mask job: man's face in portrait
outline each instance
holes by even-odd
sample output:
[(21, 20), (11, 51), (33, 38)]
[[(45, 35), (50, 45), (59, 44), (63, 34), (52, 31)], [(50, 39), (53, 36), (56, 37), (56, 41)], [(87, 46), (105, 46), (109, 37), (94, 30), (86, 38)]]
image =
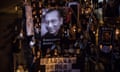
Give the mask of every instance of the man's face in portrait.
[(63, 24), (63, 20), (61, 16), (60, 18), (60, 15), (58, 11), (57, 10), (53, 10), (55, 11), (52, 11), (46, 14), (45, 19), (47, 25), (46, 26), (49, 33), (52, 34), (56, 35), (60, 29), (62, 24)]

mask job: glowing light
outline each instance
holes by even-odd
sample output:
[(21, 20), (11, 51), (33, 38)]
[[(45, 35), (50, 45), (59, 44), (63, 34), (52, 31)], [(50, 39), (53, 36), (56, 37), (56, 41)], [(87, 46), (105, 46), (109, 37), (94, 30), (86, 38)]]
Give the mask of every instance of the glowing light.
[(104, 48), (102, 47), (104, 46), (100, 45), (100, 49)]
[(112, 45), (110, 45), (110, 49), (112, 49)]
[(119, 29), (116, 29), (116, 35), (120, 34), (119, 33)]
[(93, 35), (94, 34), (97, 32), (93, 31)]
[(30, 46), (32, 46), (36, 43), (34, 41), (30, 41)]
[(23, 33), (21, 31), (20, 35), (21, 39), (23, 37)]
[(72, 30), (75, 32), (76, 30), (77, 29)]
[(33, 15), (37, 14), (36, 13), (36, 11), (33, 11)]
[(18, 11), (18, 6), (15, 6), (15, 11)]

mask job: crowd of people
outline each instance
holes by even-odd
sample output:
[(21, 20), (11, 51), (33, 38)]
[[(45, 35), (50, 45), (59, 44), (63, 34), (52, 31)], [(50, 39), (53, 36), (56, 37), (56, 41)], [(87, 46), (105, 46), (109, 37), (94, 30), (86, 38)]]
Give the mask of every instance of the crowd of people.
[[(35, 33), (34, 34), (29, 36), (25, 36), (23, 45), (25, 45), (22, 47), (27, 48), (24, 50), (27, 66), (27, 67), (29, 70), (29, 72), (37, 72), (43, 69), (41, 67), (40, 64), (40, 59), (42, 58), (61, 57), (75, 57), (77, 58), (76, 62), (77, 60), (76, 68), (79, 68), (81, 72), (86, 72), (87, 69), (88, 71), (89, 72), (95, 72), (100, 69), (101, 71), (105, 72), (110, 71), (108, 72), (112, 72), (112, 70), (110, 70), (112, 66), (110, 66), (112, 61), (110, 60), (108, 59), (111, 59), (111, 52), (106, 54), (108, 54), (109, 54), (109, 56), (105, 56), (107, 55), (102, 53), (99, 57), (99, 53), (100, 51), (98, 46), (97, 48), (96, 39), (96, 35), (98, 27), (99, 21), (99, 20), (94, 10), (96, 8), (96, 2), (93, 0), (94, 1), (86, 0), (87, 1), (81, 0), (82, 1), (74, 0), (69, 0), (71, 1), (64, 0), (60, 2), (58, 1), (53, 0), (49, 1), (45, 0), (45, 1), (43, 4), (43, 8), (41, 9), (42, 13), (40, 16), (40, 14), (34, 15), (38, 18), (37, 22), (39, 22), (38, 24), (36, 23), (32, 26), (34, 26)], [(109, 60), (108, 62), (105, 62), (105, 60)], [(95, 69), (97, 68), (95, 67), (100, 67), (99, 69)], [(100, 58), (104, 57), (104, 59), (102, 59)], [(38, 15), (41, 17), (37, 17)], [(103, 65), (104, 68), (102, 68)]]

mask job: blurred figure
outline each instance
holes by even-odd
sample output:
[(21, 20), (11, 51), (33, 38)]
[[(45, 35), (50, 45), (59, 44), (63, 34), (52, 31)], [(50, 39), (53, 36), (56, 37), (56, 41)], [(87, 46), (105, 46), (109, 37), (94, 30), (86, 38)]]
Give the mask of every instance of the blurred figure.
[(39, 51), (41, 50), (37, 51), (37, 55), (35, 57), (34, 55), (33, 64), (31, 68), (32, 71), (30, 72), (37, 72), (41, 71), (40, 61), (41, 57), (41, 51)]

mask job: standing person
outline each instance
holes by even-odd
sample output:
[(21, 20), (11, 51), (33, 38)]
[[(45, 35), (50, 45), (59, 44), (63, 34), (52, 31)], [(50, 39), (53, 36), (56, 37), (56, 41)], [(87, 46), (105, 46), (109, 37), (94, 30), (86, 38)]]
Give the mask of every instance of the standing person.
[[(45, 49), (42, 49), (46, 51), (47, 48), (50, 48), (51, 50), (55, 49), (53, 48), (53, 44), (54, 46), (56, 42), (60, 42), (61, 34), (61, 28), (63, 24), (63, 19), (62, 14), (60, 9), (49, 9), (46, 13), (44, 17), (44, 21), (45, 21), (42, 25), (41, 23), (41, 27), (45, 27), (40, 29), (44, 29), (44, 30), (41, 30), (41, 35), (43, 35), (42, 38), (42, 43), (43, 47), (41, 47)], [(44, 31), (45, 30), (46, 30), (46, 32), (45, 34)], [(44, 35), (42, 34), (44, 33)]]
[(40, 59), (41, 61), (41, 50), (38, 50), (36, 56), (34, 56), (33, 63), (31, 68), (31, 72), (39, 72), (40, 71), (41, 72)]
[[(24, 50), (23, 51), (24, 51), (24, 56), (26, 61), (26, 66), (28, 68), (29, 72), (31, 72), (32, 59), (33, 60), (33, 52), (32, 51), (34, 48), (33, 47), (34, 46), (33, 37), (34, 36), (34, 26), (33, 26), (34, 24), (33, 24), (33, 18), (32, 18), (32, 8), (30, 2), (28, 2), (27, 0), (24, 1), (25, 15), (24, 17), (25, 17), (25, 20), (23, 24), (24, 24), (23, 26), (26, 28), (23, 28), (23, 32), (25, 32), (24, 39), (23, 41), (25, 42), (23, 43), (23, 48)], [(25, 23), (25, 24), (24, 23)]]

